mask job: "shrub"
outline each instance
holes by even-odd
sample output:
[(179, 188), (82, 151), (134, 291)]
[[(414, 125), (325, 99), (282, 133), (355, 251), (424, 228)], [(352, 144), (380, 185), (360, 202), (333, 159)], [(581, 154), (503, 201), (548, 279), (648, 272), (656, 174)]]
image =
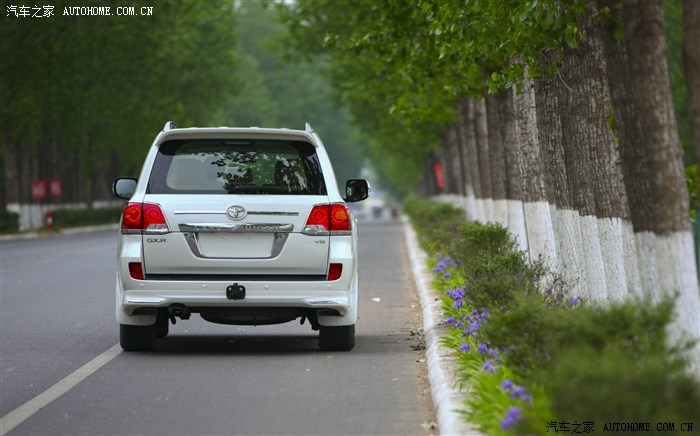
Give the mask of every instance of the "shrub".
[(19, 232), (19, 214), (5, 210), (0, 211), (0, 233), (14, 233)]
[(54, 228), (63, 228), (90, 225), (118, 223), (120, 218), (123, 207), (119, 207), (76, 209), (57, 209), (53, 211), (54, 223)]
[[(420, 241), (424, 249), (431, 251), (437, 248), (438, 250), (447, 248), (452, 240), (458, 236), (458, 226), (465, 222), (463, 211), (449, 204), (436, 202), (416, 197), (408, 197), (404, 203), (404, 211), (410, 218), (412, 224), (416, 230)], [(431, 247), (426, 246), (427, 243), (431, 244)]]
[(457, 353), (460, 367), (459, 379), (470, 387), (465, 416), (487, 434), (510, 432), (521, 434), (545, 434), (552, 422), (592, 422), (595, 430), (602, 431), (605, 422), (692, 422), (700, 413), (700, 383), (688, 374), (684, 351), (669, 342), (666, 332), (673, 315), (674, 302), (670, 299), (655, 306), (641, 302), (626, 302), (603, 308), (587, 306), (568, 294), (561, 279), (553, 278), (549, 287), (543, 287), (543, 277), (553, 277), (540, 263), (529, 264), (505, 229), (494, 224), (465, 223), (460, 214), (458, 220), (452, 207), (437, 206), (425, 200), (412, 199), (410, 207), (406, 209), (425, 244), (439, 260), (433, 270), (437, 275), (433, 286), (443, 293), (442, 301), (449, 332), (441, 341)]

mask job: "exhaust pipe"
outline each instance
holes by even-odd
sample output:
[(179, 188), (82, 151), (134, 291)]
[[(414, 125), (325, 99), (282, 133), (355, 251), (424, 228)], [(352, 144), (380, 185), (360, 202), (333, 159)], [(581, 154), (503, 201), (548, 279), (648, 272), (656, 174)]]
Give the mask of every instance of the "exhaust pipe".
[(171, 317), (178, 317), (181, 319), (186, 320), (190, 318), (190, 310), (185, 306), (181, 304), (173, 304), (168, 307), (168, 311)]

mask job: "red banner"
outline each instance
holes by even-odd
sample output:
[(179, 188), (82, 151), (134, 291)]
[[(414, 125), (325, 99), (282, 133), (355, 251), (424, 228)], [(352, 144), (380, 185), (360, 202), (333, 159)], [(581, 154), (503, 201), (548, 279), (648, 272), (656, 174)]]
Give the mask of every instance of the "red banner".
[(32, 182), (32, 198), (35, 200), (41, 200), (47, 198), (47, 185), (46, 180), (42, 179), (43, 180), (36, 180)]
[(61, 180), (59, 179), (50, 179), (49, 183), (50, 189), (50, 193), (51, 197), (61, 197), (62, 195), (62, 187)]
[(445, 184), (443, 174), (442, 167), (440, 163), (435, 163), (434, 166), (434, 170), (436, 178), (436, 183), (438, 188), (443, 189), (445, 188)]

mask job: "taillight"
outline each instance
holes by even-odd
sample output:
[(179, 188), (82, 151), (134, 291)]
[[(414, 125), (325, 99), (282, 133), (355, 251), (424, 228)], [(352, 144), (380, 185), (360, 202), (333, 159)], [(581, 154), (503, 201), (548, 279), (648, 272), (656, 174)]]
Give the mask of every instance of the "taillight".
[(331, 263), (329, 267), (329, 269), (327, 279), (328, 281), (332, 281), (337, 280), (341, 277), (342, 273), (343, 265), (340, 263)]
[(143, 230), (151, 232), (156, 232), (160, 233), (169, 231), (166, 223), (164, 215), (161, 209), (158, 205), (149, 203), (143, 203)]
[(314, 206), (307, 220), (306, 226), (321, 226), (327, 230), (329, 230), (329, 211), (328, 205), (318, 205)]
[(142, 265), (140, 262), (130, 262), (128, 265), (131, 278), (135, 279), (136, 280), (144, 280), (144, 275)]
[(136, 231), (139, 233), (142, 231), (150, 233), (167, 233), (169, 230), (163, 213), (161, 209), (157, 204), (147, 203), (128, 203), (123, 211), (122, 218), (122, 231)]
[(319, 205), (314, 206), (309, 215), (303, 233), (312, 235), (347, 234), (351, 230), (350, 215), (346, 205), (342, 203), (335, 203), (337, 204)]
[(123, 211), (122, 218), (122, 230), (141, 230), (142, 216), (142, 203), (128, 203), (125, 207)]
[(350, 217), (349, 212), (345, 204), (331, 204), (331, 231), (350, 231)]

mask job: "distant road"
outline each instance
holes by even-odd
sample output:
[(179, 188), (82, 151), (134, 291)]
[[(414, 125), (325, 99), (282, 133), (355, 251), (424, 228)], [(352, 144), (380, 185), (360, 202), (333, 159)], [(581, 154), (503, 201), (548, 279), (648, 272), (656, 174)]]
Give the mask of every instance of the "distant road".
[[(105, 352), (118, 343), (118, 330), (114, 320), (114, 272), (116, 237), (115, 230), (24, 240), (0, 242), (0, 414), (3, 424), (12, 422), (8, 414), (44, 392), (47, 396), (73, 385), (66, 393), (44, 407), (24, 406), (29, 417), (7, 435), (67, 434), (76, 435), (124, 435), (339, 434), (429, 434), (437, 431), (427, 429), (434, 419), (426, 377), (419, 337), (420, 321), (417, 298), (410, 282), (399, 222), (360, 224), (360, 317), (357, 328), (357, 347), (348, 353), (324, 353), (317, 348), (317, 333), (295, 322), (276, 326), (251, 327), (208, 324), (196, 316), (171, 327), (171, 335), (160, 341), (156, 351), (148, 353)], [(111, 358), (106, 364), (91, 362), (95, 357)], [(84, 378), (65, 378), (79, 369)]]

